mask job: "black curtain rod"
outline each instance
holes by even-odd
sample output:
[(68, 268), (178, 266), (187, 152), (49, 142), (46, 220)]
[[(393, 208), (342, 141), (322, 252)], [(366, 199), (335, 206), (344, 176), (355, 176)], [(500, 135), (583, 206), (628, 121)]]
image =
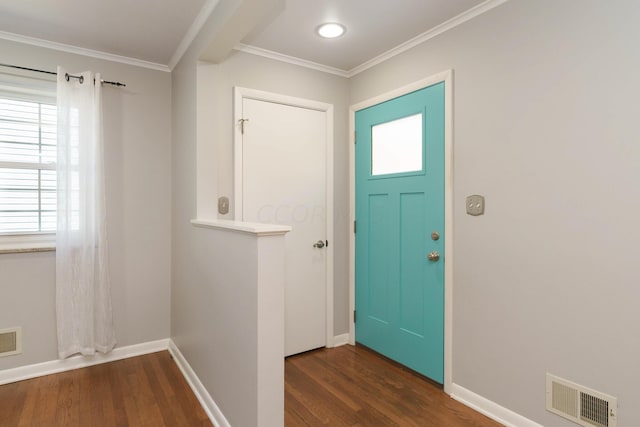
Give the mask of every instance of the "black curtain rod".
[[(57, 75), (57, 72), (48, 71), (25, 67), (7, 64), (0, 63), (0, 66), (17, 69), (30, 71), (42, 73), (52, 75)], [(109, 81), (105, 80), (101, 80), (101, 83), (108, 84), (119, 87), (125, 87), (126, 84), (119, 82)], [(83, 76), (77, 76), (66, 73), (65, 77), (68, 82), (70, 78), (78, 79), (82, 83), (84, 79)]]

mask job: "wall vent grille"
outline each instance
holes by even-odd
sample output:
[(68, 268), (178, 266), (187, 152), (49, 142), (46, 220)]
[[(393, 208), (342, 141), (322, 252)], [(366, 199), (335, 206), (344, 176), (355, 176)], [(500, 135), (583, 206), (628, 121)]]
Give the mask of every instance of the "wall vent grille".
[(547, 397), (546, 402), (547, 410), (563, 417), (585, 427), (617, 427), (617, 398), (605, 394), (554, 376), (547, 373), (547, 385), (546, 389)]
[(8, 329), (0, 330), (0, 357), (8, 356), (21, 353), (22, 351), (21, 347), (22, 336), (20, 327)]

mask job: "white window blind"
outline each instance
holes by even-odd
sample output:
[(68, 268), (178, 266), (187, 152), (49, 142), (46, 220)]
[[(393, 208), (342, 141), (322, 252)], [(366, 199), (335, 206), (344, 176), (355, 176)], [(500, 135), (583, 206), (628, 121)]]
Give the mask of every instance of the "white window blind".
[(57, 122), (55, 101), (51, 100), (44, 101), (41, 97), (0, 92), (0, 231), (1, 235), (40, 233), (54, 233), (56, 226), (56, 130)]

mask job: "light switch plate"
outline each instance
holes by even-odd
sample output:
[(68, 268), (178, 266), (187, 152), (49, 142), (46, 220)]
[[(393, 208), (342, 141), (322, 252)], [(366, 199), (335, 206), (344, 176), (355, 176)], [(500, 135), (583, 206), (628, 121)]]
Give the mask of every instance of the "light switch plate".
[(474, 216), (484, 215), (484, 209), (485, 201), (483, 196), (479, 195), (471, 195), (466, 198), (466, 210), (467, 214)]
[(229, 210), (229, 198), (224, 196), (223, 197), (219, 197), (218, 202), (218, 212), (223, 215), (228, 214)]

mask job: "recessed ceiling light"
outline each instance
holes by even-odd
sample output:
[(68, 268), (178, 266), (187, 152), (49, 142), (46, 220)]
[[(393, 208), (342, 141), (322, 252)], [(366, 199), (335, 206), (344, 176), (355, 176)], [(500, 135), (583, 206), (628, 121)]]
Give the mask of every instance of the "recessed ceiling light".
[(316, 31), (321, 37), (326, 38), (336, 38), (342, 36), (346, 30), (344, 26), (340, 24), (336, 23), (326, 23), (319, 26)]

